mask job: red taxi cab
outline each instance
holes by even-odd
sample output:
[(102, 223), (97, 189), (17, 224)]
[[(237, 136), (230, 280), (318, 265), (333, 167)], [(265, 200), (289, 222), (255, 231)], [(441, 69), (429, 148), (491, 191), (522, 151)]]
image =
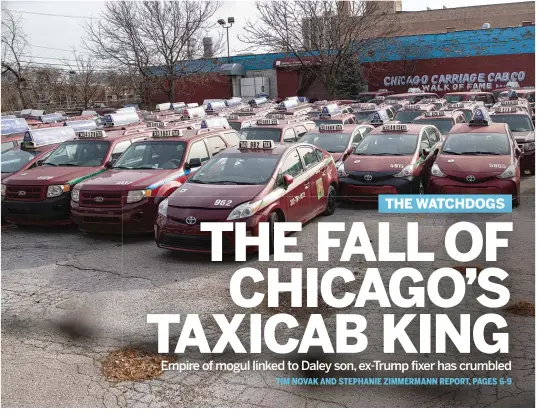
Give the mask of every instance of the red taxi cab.
[(410, 123), (416, 118), (420, 116), (426, 112), (435, 110), (435, 106), (432, 104), (422, 104), (419, 103), (415, 104), (411, 104), (403, 106), (395, 115), (394, 120), (403, 123)]
[(304, 135), (299, 142), (312, 144), (330, 153), (336, 163), (337, 167), (347, 158), (365, 136), (375, 128), (370, 125), (344, 124), (322, 124), (316, 129), (311, 130)]
[(419, 91), (410, 92), (397, 94), (392, 94), (389, 99), (394, 101), (394, 100), (398, 101), (403, 100), (407, 101), (411, 104), (415, 104), (419, 102), (424, 99), (437, 99), (440, 97), (436, 93)]
[(495, 123), (505, 123), (507, 124), (521, 151), (520, 162), (521, 173), (529, 171), (531, 175), (535, 175), (535, 131), (533, 122), (526, 110), (519, 106), (500, 107), (496, 107), (494, 112), (490, 114), (491, 120)]
[[(307, 222), (320, 214), (331, 215), (335, 212), (338, 180), (334, 161), (329, 153), (309, 144), (275, 145), (273, 140), (263, 141), (240, 141), (238, 147), (229, 148), (200, 168), (182, 187), (160, 203), (155, 229), (155, 241), (159, 247), (176, 250), (203, 252), (211, 252), (211, 232), (200, 232), (200, 222), (217, 222), (222, 221), (245, 222), (248, 235), (259, 236), (258, 226), (260, 222), (270, 222), (270, 244), (273, 244), (273, 224), (280, 221), (297, 222)], [(233, 232), (223, 232), (223, 253), (229, 253), (234, 251)]]
[(470, 121), (474, 115), (474, 114), (479, 108), (483, 108), (485, 107), (482, 102), (468, 101), (465, 101), (457, 103), (449, 103), (445, 106), (447, 110), (457, 110), (463, 113), (463, 114), (467, 123)]
[(360, 202), (377, 201), (378, 195), (383, 194), (420, 194), (425, 192), (430, 168), (434, 161), (436, 153), (440, 144), (440, 133), (434, 126), (413, 124), (386, 124), (381, 127), (374, 129), (362, 140), (351, 154), (338, 169), (340, 190), (340, 198), (351, 201)]
[(21, 225), (63, 225), (71, 223), (70, 214), (70, 200), (72, 188), (78, 183), (88, 178), (106, 171), (119, 156), (134, 142), (151, 136), (151, 130), (134, 133), (126, 131), (124, 135), (109, 136), (102, 130), (75, 133), (68, 127), (57, 128), (71, 133), (71, 140), (64, 142), (52, 152), (42, 166), (20, 172), (9, 177), (4, 180), (1, 187), (3, 200), (2, 206), (8, 222)]
[(255, 125), (250, 127), (241, 129), (239, 132), (241, 139), (248, 140), (271, 140), (277, 143), (293, 143), (297, 141), (310, 130), (316, 128), (316, 123), (303, 117), (289, 118), (281, 114), (281, 118), (266, 118), (257, 120)]
[(519, 157), (521, 153), (506, 123), (492, 123), (489, 114), (485, 109), (478, 109), (470, 123), (456, 125), (448, 135), (436, 160), (431, 169), (431, 175), (428, 185), (428, 193), (435, 194), (505, 194), (512, 195), (514, 207), (520, 204), (520, 176)]
[(116, 233), (133, 233), (152, 232), (159, 202), (181, 187), (189, 176), (203, 164), (226, 148), (238, 144), (240, 138), (235, 131), (223, 127), (213, 128), (204, 127), (199, 130), (188, 131), (179, 129), (155, 130), (151, 139), (137, 142), (129, 147), (112, 168), (75, 186), (71, 198), (71, 217), (81, 231)]
[(46, 129), (42, 130), (33, 130), (26, 133), (20, 146), (7, 151), (1, 154), (1, 175), (2, 181), (6, 178), (18, 172), (24, 171), (41, 165), (48, 157), (51, 153), (60, 143), (73, 138), (72, 129), (67, 129), (63, 128)]
[(448, 103), (446, 99), (442, 98), (425, 98), (427, 99), (423, 99), (419, 102), (422, 104), (432, 104), (435, 106), (435, 110), (442, 110)]
[(531, 104), (528, 100), (518, 97), (517, 93), (512, 90), (509, 98), (500, 100), (494, 105), (492, 109), (494, 110), (498, 107), (509, 107), (518, 106), (522, 108), (532, 117), (534, 117), (534, 111)]
[(535, 91), (534, 87), (525, 87), (523, 88), (513, 89), (509, 89), (499, 92), (497, 99), (499, 100), (510, 99), (510, 91), (514, 91), (519, 98), (527, 99), (534, 107), (535, 99)]
[(322, 107), (321, 112), (317, 118), (312, 119), (316, 125), (316, 126), (320, 126), (322, 124), (355, 124), (356, 120), (355, 115), (348, 113), (343, 113), (341, 108), (336, 104), (333, 104)]
[(23, 140), (26, 131), (30, 129), (30, 128), (25, 118), (7, 118), (1, 120), (1, 151), (2, 153), (15, 147), (19, 145)]
[(412, 121), (413, 124), (427, 124), (434, 125), (440, 132), (443, 140), (455, 124), (463, 123), (467, 122), (463, 113), (460, 111), (442, 110), (444, 111), (432, 111), (426, 112)]
[(243, 128), (255, 126), (258, 120), (264, 118), (264, 116), (255, 115), (249, 116), (240, 116), (236, 114), (229, 114), (226, 118), (231, 128), (237, 131)]

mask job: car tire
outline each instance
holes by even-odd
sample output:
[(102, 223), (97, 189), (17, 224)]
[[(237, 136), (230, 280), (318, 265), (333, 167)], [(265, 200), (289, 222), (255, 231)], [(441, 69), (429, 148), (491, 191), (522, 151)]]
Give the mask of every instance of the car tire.
[(274, 212), (273, 212), (268, 216), (269, 228), (269, 242), (270, 240), (269, 249), (270, 255), (274, 254), (274, 224), (278, 222), (279, 222), (280, 219), (278, 213)]
[(332, 185), (330, 185), (328, 190), (327, 197), (327, 201), (325, 209), (322, 214), (325, 216), (329, 216), (333, 214), (334, 214), (336, 207), (336, 188)]

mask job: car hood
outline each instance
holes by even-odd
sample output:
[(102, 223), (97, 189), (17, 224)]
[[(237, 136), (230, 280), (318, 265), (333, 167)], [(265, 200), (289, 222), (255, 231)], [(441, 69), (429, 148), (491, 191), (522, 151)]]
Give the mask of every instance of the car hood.
[(518, 143), (533, 142), (535, 141), (535, 132), (533, 131), (530, 131), (526, 132), (511, 132)]
[[(395, 175), (402, 167), (400, 165), (406, 166), (411, 163), (413, 159), (413, 155), (399, 156), (377, 156), (355, 155), (351, 155), (344, 163), (346, 172), (385, 172), (394, 170)], [(398, 164), (398, 168), (394, 166)]]
[[(265, 185), (225, 185), (187, 183), (182, 186), (181, 190), (176, 190), (173, 195), (169, 198), (169, 206), (175, 207), (190, 208), (231, 209), (242, 203), (252, 200), (264, 189)], [(216, 200), (225, 200), (224, 206), (215, 205)]]
[(83, 190), (121, 191), (128, 190), (144, 189), (174, 173), (181, 172), (183, 170), (174, 169), (160, 170), (154, 169), (136, 170), (112, 169), (104, 172), (81, 183), (78, 187)]
[(438, 155), (436, 162), (442, 172), (450, 176), (459, 177), (464, 177), (471, 174), (477, 177), (483, 178), (496, 176), (502, 173), (506, 168), (512, 164), (511, 155), (493, 156), (482, 155), (484, 156), (444, 155)]
[(14, 174), (15, 173), (3, 172), (1, 174), (1, 179), (2, 181), (6, 178)]
[(73, 185), (83, 179), (104, 171), (104, 167), (72, 167), (50, 166), (37, 167), (37, 168), (20, 172), (10, 177), (6, 180), (6, 184), (35, 185), (48, 185), (69, 183)]

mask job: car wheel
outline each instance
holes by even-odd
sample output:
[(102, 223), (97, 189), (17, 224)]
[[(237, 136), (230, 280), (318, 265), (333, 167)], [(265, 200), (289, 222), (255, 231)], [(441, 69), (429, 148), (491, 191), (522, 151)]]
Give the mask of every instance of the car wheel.
[(331, 215), (335, 212), (336, 206), (336, 190), (334, 186), (330, 185), (328, 190), (327, 197), (327, 201), (325, 210), (323, 211), (323, 215), (327, 216)]
[(279, 222), (279, 217), (277, 213), (273, 212), (269, 215), (268, 220), (269, 224), (269, 240), (270, 242), (269, 247), (270, 245), (269, 251), (271, 255), (274, 253), (274, 224), (278, 222)]

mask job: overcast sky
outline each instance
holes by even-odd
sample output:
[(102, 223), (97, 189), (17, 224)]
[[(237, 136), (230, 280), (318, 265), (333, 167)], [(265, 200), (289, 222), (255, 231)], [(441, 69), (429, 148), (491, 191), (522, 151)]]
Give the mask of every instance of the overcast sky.
[[(98, 16), (105, 1), (82, 1), (2, 1), (2, 9), (14, 10), (16, 15), (23, 17), (23, 27), (31, 46), (29, 52), (28, 61), (35, 62), (63, 65), (63, 59), (72, 58), (72, 54), (69, 50), (73, 47), (81, 48), (81, 40), (84, 35), (84, 31), (81, 25), (85, 18)], [(235, 24), (230, 30), (230, 47), (232, 56), (244, 51), (244, 45), (236, 38), (247, 19), (252, 19), (256, 14), (256, 9), (253, 1), (224, 1), (219, 13), (215, 16), (215, 20), (231, 16), (235, 17)], [(456, 7), (480, 5), (498, 3), (507, 3), (522, 0), (403, 0), (403, 11), (426, 10), (427, 6), (433, 9), (445, 7)], [(49, 15), (29, 14), (31, 13), (45, 13)], [(215, 27), (215, 31), (224, 29)]]

